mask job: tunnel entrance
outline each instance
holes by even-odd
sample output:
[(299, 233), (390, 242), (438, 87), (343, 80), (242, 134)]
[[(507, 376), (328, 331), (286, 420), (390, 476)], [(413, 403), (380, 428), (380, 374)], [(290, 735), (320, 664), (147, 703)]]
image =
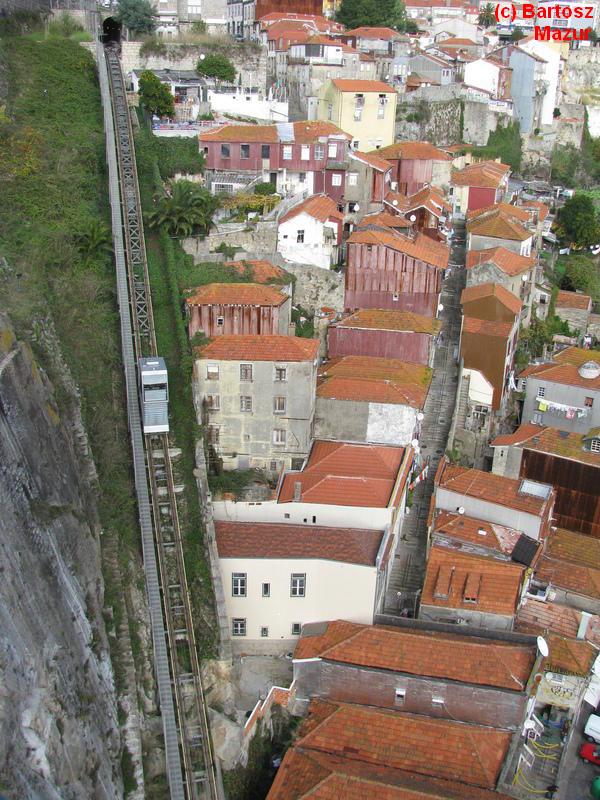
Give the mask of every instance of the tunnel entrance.
[(103, 21), (102, 28), (103, 33), (102, 34), (101, 41), (105, 44), (115, 43), (120, 44), (121, 40), (122, 24), (113, 17), (108, 17)]

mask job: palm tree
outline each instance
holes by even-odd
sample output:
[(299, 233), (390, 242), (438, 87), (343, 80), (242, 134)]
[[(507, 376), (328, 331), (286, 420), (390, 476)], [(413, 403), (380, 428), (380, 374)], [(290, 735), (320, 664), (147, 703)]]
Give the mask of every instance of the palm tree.
[(188, 181), (178, 181), (173, 184), (170, 196), (161, 197), (156, 206), (148, 215), (148, 222), (151, 227), (156, 228), (165, 227), (171, 236), (189, 236), (195, 233), (207, 234), (212, 224), (212, 218), (218, 206), (218, 199), (206, 189)]
[(112, 253), (112, 243), (110, 231), (104, 223), (96, 219), (91, 219), (80, 233), (75, 235), (75, 243), (80, 254), (83, 258), (84, 263), (88, 263), (94, 256), (100, 256)]
[(486, 28), (493, 27), (496, 23), (496, 19), (494, 7), (492, 3), (488, 3), (481, 8), (478, 18), (478, 24)]

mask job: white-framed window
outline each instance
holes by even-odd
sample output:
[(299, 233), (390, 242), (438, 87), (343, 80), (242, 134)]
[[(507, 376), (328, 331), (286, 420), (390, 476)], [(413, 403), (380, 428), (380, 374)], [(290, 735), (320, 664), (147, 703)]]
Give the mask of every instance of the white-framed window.
[(293, 149), (292, 145), (284, 145), (283, 148), (283, 160), (291, 160), (292, 158)]
[(306, 144), (307, 145), (303, 144), (302, 146), (301, 144), (301, 160), (310, 160), (310, 145)]
[(304, 229), (298, 229), (297, 232), (297, 240), (296, 238), (297, 243), (304, 243), (304, 239), (305, 233)]
[(337, 149), (338, 151), (337, 143), (333, 142), (332, 142), (328, 144), (328, 158), (334, 158), (334, 160), (337, 156)]
[(240, 396), (240, 412), (244, 412), (251, 413), (253, 409), (252, 406), (252, 396)]
[(262, 585), (262, 597), (270, 597), (270, 583), (268, 582), (263, 582)]
[(342, 175), (339, 173), (333, 173), (332, 176), (332, 186), (341, 186), (342, 182)]
[(216, 394), (210, 394), (206, 396), (207, 405), (208, 411), (220, 411), (220, 395)]
[(404, 704), (406, 692), (406, 689), (402, 688), (395, 688), (395, 704), (400, 705)]
[(385, 113), (386, 107), (388, 100), (387, 96), (384, 94), (380, 94), (378, 101), (378, 110), (377, 115), (378, 119), (382, 119), (385, 117)]
[(229, 158), (230, 156), (230, 145), (228, 144), (221, 144), (221, 157), (224, 158)]
[(584, 402), (584, 407), (591, 408), (593, 407), (594, 402), (594, 398), (592, 397), (585, 397)]
[(285, 446), (287, 438), (287, 433), (285, 429), (273, 429), (272, 434), (272, 440), (274, 445)]
[(353, 144), (354, 149), (359, 150), (360, 148), (359, 144), (360, 146), (359, 140), (354, 140), (352, 144)]
[(314, 154), (315, 160), (322, 160), (324, 157), (324, 146), (320, 144), (316, 144), (315, 147)]
[(246, 636), (246, 618), (232, 618), (232, 636)]
[(332, 104), (328, 104), (327, 112), (328, 116), (328, 120), (331, 121), (333, 118), (333, 106)]
[(241, 144), (240, 147), (240, 155), (241, 159), (249, 159), (250, 157), (250, 145), (248, 144)]
[(269, 628), (266, 626), (262, 626), (260, 630), (261, 630), (261, 637), (263, 638), (267, 638), (269, 635)]
[(275, 366), (275, 373), (274, 380), (277, 382), (287, 382), (287, 367), (279, 366)]
[(357, 186), (358, 182), (358, 173), (352, 172), (348, 174), (348, 185), (351, 186)]
[(286, 396), (275, 396), (273, 399), (273, 412), (277, 414), (282, 414), (286, 412)]
[(253, 378), (253, 364), (240, 364), (240, 381), (252, 382)]
[(224, 317), (222, 316), (218, 316), (216, 322), (217, 326), (219, 327), (224, 326)]
[(206, 376), (207, 380), (219, 380), (219, 365), (208, 364), (206, 368)]
[(232, 596), (237, 597), (245, 597), (247, 594), (247, 573), (232, 573)]
[(306, 573), (291, 573), (290, 592), (290, 597), (305, 597), (306, 593)]
[(543, 386), (539, 386), (537, 390), (537, 397), (540, 398), (544, 398), (545, 396), (545, 387)]
[(301, 635), (301, 627), (302, 629), (301, 623), (295, 622), (297, 623), (292, 623), (291, 630), (291, 632), (293, 636), (297, 636)]
[(590, 444), (590, 448), (591, 452), (600, 453), (600, 439), (594, 438), (592, 438)]

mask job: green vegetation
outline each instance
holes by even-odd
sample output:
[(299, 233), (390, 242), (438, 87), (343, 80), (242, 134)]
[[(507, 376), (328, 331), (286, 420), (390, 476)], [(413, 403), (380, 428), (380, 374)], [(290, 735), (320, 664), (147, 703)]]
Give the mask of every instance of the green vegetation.
[(147, 111), (160, 117), (173, 117), (175, 112), (173, 96), (167, 86), (161, 82), (153, 72), (146, 70), (140, 75), (139, 84), (139, 93), (140, 99)]
[(513, 171), (518, 173), (521, 167), (522, 153), (522, 144), (519, 125), (519, 122), (510, 123), (505, 127), (499, 127), (494, 131), (489, 134), (487, 145), (483, 147), (473, 148), (472, 152), (476, 156), (481, 158), (492, 159), (500, 158), (501, 162), (511, 166)]
[(271, 195), (276, 193), (276, 185), (271, 182), (261, 182), (256, 184), (254, 188), (254, 194), (259, 195)]
[(592, 187), (597, 186), (600, 181), (600, 139), (594, 139), (590, 136), (588, 128), (588, 116), (586, 109), (582, 140), (580, 148), (570, 145), (556, 146), (553, 151), (551, 177), (552, 181), (571, 188)]
[(496, 19), (494, 7), (492, 3), (488, 3), (484, 6), (480, 7), (480, 11), (478, 17), (478, 24), (483, 27), (488, 28), (492, 27), (496, 25)]
[(580, 150), (573, 145), (556, 146), (552, 152), (551, 167), (551, 180), (555, 183), (568, 187), (572, 187), (579, 169), (581, 160), (581, 155)]
[(208, 53), (204, 58), (199, 60), (197, 64), (197, 72), (205, 76), (215, 78), (219, 80), (231, 83), (235, 82), (236, 74), (235, 68), (233, 64), (227, 56), (215, 53)]
[(232, 493), (237, 501), (242, 498), (245, 490), (254, 482), (259, 482), (264, 485), (264, 477), (256, 470), (251, 469), (247, 470), (223, 471), (216, 475), (209, 475), (209, 484), (211, 491), (215, 496), (219, 496), (225, 493)]
[(50, 36), (55, 36), (69, 38), (75, 41), (92, 41), (92, 37), (76, 19), (68, 12), (64, 12), (48, 24), (48, 32)]
[(555, 316), (553, 312), (553, 306), (551, 306), (550, 313), (546, 320), (541, 320), (532, 315), (529, 327), (520, 329), (519, 340), (515, 361), (518, 370), (523, 369), (532, 359), (542, 356), (545, 346), (548, 347), (552, 344), (553, 336), (557, 334), (569, 336), (573, 334), (567, 323)]
[(399, 31), (405, 31), (411, 33), (416, 33), (418, 29), (415, 23), (407, 18), (405, 6), (401, 0), (360, 0), (343, 0), (335, 18), (349, 29), (365, 26), (381, 26), (393, 28)]
[(557, 273), (560, 277), (560, 288), (570, 291), (580, 291), (591, 296), (595, 305), (600, 303), (600, 268), (596, 259), (580, 254), (573, 254), (567, 257), (559, 258), (557, 265)]
[(315, 338), (314, 315), (299, 305), (292, 309), (291, 318), (296, 327), (295, 330), (296, 336), (307, 338)]
[(187, 237), (196, 234), (207, 234), (212, 224), (212, 218), (218, 206), (218, 199), (202, 186), (188, 181), (181, 180), (171, 184), (171, 195), (160, 197), (152, 211), (147, 214), (148, 224), (153, 228), (163, 228), (172, 236)]
[(510, 38), (510, 42), (517, 42), (524, 38), (525, 38), (526, 34), (523, 29), (517, 26), (512, 32)]
[(153, 33), (156, 27), (156, 10), (154, 5), (148, 0), (118, 0), (118, 5), (116, 17), (132, 34), (136, 35)]
[(557, 236), (567, 242), (582, 247), (586, 247), (596, 243), (600, 240), (600, 221), (592, 198), (577, 192), (572, 198), (568, 199), (558, 213), (557, 218)]

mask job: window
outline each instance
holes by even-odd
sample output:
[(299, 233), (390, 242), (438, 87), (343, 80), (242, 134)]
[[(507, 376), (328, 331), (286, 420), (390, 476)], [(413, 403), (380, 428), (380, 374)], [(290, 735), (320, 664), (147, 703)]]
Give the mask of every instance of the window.
[(245, 597), (247, 593), (247, 573), (232, 573), (232, 596), (237, 597)]
[(297, 636), (301, 635), (301, 623), (292, 623), (291, 630), (293, 636)]
[(400, 705), (404, 704), (406, 692), (406, 689), (402, 688), (395, 688), (395, 701), (396, 705)]
[(274, 472), (278, 471), (279, 467), (279, 462), (275, 460), (271, 460), (269, 466), (270, 471)]
[(593, 401), (594, 403), (593, 397), (585, 397), (584, 404), (585, 407), (589, 408), (593, 407)]
[(336, 158), (337, 156), (337, 145), (334, 141), (334, 143), (329, 143), (328, 148), (328, 157), (331, 158)]
[(384, 118), (387, 101), (387, 95), (379, 95), (378, 107), (378, 111), (377, 115), (378, 119)]
[(304, 238), (305, 232), (303, 229), (299, 229), (298, 231), (297, 229), (297, 243), (304, 243)]
[(261, 145), (261, 155), (262, 159), (269, 159), (270, 157), (270, 145), (263, 145), (265, 144)]
[(283, 446), (286, 444), (286, 429), (273, 429), (272, 435), (273, 443), (274, 445), (278, 445)]
[(359, 209), (359, 204), (356, 202), (349, 202), (348, 207), (348, 213), (354, 213), (358, 211)]
[(275, 366), (275, 382), (283, 382), (287, 381), (287, 367), (279, 367)]
[(208, 411), (216, 411), (220, 410), (220, 395), (211, 394), (206, 396)]
[(270, 597), (270, 583), (266, 582), (262, 583), (262, 597)]
[(219, 380), (219, 365), (212, 365), (208, 364), (206, 370), (206, 374), (207, 380)]
[(341, 186), (342, 182), (342, 175), (339, 173), (333, 173), (332, 176), (332, 186)]
[(251, 441), (251, 437), (250, 434), (245, 433), (244, 435), (243, 433), (243, 441), (245, 442), (249, 442)]
[(537, 396), (538, 398), (542, 398), (545, 397), (545, 387), (541, 386), (539, 386), (537, 392)]
[(249, 144), (242, 144), (240, 147), (240, 151), (241, 159), (249, 159), (250, 155), (250, 148)]
[(328, 115), (328, 119), (330, 122), (333, 118), (333, 106), (332, 104), (328, 104), (328, 108), (327, 111)]
[(232, 618), (232, 636), (246, 636), (246, 618)]
[(269, 631), (268, 627), (264, 626), (262, 626), (261, 629), (261, 637), (265, 638), (269, 636)]
[(240, 396), (240, 412), (252, 412), (252, 396)]
[(219, 426), (215, 425), (208, 425), (208, 440), (209, 444), (214, 445), (218, 445), (220, 437), (220, 430)]
[(286, 396), (277, 396), (273, 398), (273, 413), (286, 413)]
[(293, 149), (291, 145), (284, 145), (283, 148), (283, 160), (290, 160), (292, 159), (292, 155)]
[(360, 144), (358, 140), (354, 140), (352, 144), (353, 148), (358, 150), (359, 148), (359, 144)]
[(315, 160), (322, 160), (324, 157), (324, 149), (323, 145), (317, 144), (315, 147), (314, 154)]
[(230, 145), (228, 144), (222, 144), (221, 147), (221, 157), (224, 158), (229, 158), (230, 156)]
[(351, 186), (357, 186), (358, 182), (358, 173), (348, 173), (348, 185)]
[(310, 145), (301, 145), (301, 160), (310, 160)]
[(590, 445), (590, 448), (591, 452), (600, 453), (600, 439), (596, 438), (592, 438)]
[(306, 574), (297, 573), (293, 573), (291, 576), (290, 597), (304, 597), (306, 593)]
[(306, 172), (300, 172), (299, 175), (299, 183), (305, 183), (306, 181)]
[(240, 381), (247, 381), (251, 382), (253, 379), (253, 368), (251, 364), (240, 364)]
[(220, 316), (218, 316), (216, 322), (217, 326), (223, 326), (224, 324), (224, 317)]

